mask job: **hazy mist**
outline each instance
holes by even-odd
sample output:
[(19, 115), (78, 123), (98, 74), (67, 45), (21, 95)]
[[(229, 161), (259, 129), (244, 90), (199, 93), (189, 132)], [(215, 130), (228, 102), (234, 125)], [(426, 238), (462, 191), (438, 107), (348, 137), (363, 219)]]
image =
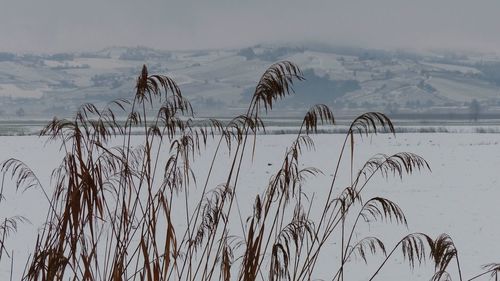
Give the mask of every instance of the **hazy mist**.
[(348, 45), (381, 48), (444, 48), (486, 51), (500, 51), (500, 39), (498, 35), (500, 2), (493, 0), (423, 0), (417, 1), (395, 0), (364, 1), (358, 0), (276, 1), (185, 1), (142, 1), (120, 0), (100, 1), (94, 0), (80, 1), (58, 0), (25, 0), (11, 1), (1, 0), (0, 19), (0, 51), (29, 52), (53, 52), (97, 49), (114, 45), (136, 46), (141, 45), (162, 49), (185, 49), (237, 47), (264, 42), (295, 42), (314, 41), (340, 45)]

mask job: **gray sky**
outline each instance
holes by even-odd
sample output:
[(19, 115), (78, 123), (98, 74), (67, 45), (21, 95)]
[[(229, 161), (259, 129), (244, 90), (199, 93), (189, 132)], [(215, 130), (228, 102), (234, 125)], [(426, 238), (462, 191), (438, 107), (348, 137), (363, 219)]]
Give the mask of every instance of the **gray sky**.
[(380, 48), (410, 48), (414, 49), (437, 48), (447, 48), (461, 50), (500, 51), (500, 1), (496, 0), (286, 0), (206, 0), (202, 1), (188, 0), (179, 1), (157, 0), (0, 0), (0, 51), (29, 52), (58, 52), (62, 51), (95, 50), (114, 45), (134, 46), (141, 45), (161, 49), (190, 49), (246, 46), (263, 42), (302, 42), (311, 40), (339, 45), (349, 45)]

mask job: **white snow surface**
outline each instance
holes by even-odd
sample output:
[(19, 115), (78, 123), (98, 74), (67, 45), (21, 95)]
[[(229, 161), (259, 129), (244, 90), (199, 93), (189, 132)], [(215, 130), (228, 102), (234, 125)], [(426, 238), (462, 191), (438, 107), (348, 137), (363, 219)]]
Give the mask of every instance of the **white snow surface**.
[[(356, 233), (357, 238), (379, 235), (389, 250), (403, 236), (412, 232), (424, 232), (434, 238), (441, 233), (447, 233), (452, 237), (458, 249), (465, 280), (481, 272), (481, 265), (499, 261), (500, 245), (498, 241), (500, 226), (498, 222), (500, 192), (498, 167), (500, 167), (500, 134), (447, 133), (404, 133), (396, 135), (383, 134), (356, 139), (355, 161), (358, 168), (372, 156), (378, 153), (391, 154), (404, 151), (417, 153), (429, 162), (432, 172), (422, 171), (407, 176), (385, 179), (377, 176), (366, 188), (363, 198), (382, 196), (394, 201), (405, 211), (409, 225), (409, 229), (391, 223), (375, 222), (368, 227), (360, 227)], [(32, 222), (20, 225), (17, 233), (10, 236), (6, 242), (7, 251), (14, 253), (13, 280), (20, 280), (28, 256), (33, 250), (37, 233), (42, 227), (48, 205), (40, 190), (15, 191), (14, 183), (7, 177), (5, 183), (5, 200), (0, 203), (0, 219), (18, 214), (26, 217)], [(237, 192), (238, 200), (243, 212), (251, 207), (255, 196), (263, 191), (270, 177), (280, 166), (286, 148), (292, 141), (295, 135), (262, 135), (257, 137), (256, 152), (253, 162), (249, 155), (246, 159)], [(30, 166), (49, 191), (50, 174), (62, 158), (58, 143), (46, 143), (46, 139), (33, 136), (1, 136), (0, 140), (2, 161), (12, 157), (22, 160)], [(344, 136), (324, 134), (313, 136), (316, 146), (315, 151), (305, 152), (301, 159), (304, 167), (313, 166), (322, 170), (324, 174), (309, 180), (305, 187), (309, 193), (315, 193), (318, 206), (323, 206), (326, 195)], [(429, 280), (433, 272), (433, 266), (431, 262), (411, 270), (403, 259), (402, 252), (398, 251), (374, 280)], [(345, 280), (367, 280), (383, 260), (381, 254), (369, 260), (368, 266), (361, 260), (352, 260), (346, 265)], [(315, 278), (330, 280), (332, 268), (338, 269), (339, 253), (327, 248), (320, 258)], [(194, 170), (199, 182), (204, 182), (215, 144), (213, 140), (194, 163)], [(226, 153), (221, 155), (211, 184), (214, 187), (223, 180), (227, 167), (223, 166), (228, 158)], [(347, 185), (349, 180), (349, 165), (347, 156), (335, 188), (337, 192)], [(0, 280), (8, 280), (10, 273), (10, 260), (4, 257), (0, 264)], [(203, 186), (193, 187), (191, 192), (197, 195)], [(450, 272), (455, 275), (455, 266), (452, 261)], [(134, 142), (138, 141), (142, 136), (133, 136)], [(488, 275), (478, 280), (488, 280)]]

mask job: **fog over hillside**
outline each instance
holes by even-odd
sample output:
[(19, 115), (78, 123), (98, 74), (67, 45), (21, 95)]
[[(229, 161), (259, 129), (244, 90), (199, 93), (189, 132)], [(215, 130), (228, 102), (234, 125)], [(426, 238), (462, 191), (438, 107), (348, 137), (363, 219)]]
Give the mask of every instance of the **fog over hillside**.
[(112, 47), (96, 51), (45, 54), (0, 52), (0, 116), (6, 119), (47, 118), (72, 115), (80, 104), (90, 102), (102, 106), (113, 99), (133, 97), (135, 80), (143, 64), (147, 65), (150, 73), (164, 74), (172, 77), (179, 84), (183, 94), (190, 100), (198, 116), (226, 116), (240, 112), (246, 105), (260, 76), (269, 65), (280, 60), (289, 60), (295, 63), (302, 69), (305, 80), (294, 85), (295, 95), (279, 103), (273, 114), (277, 116), (290, 117), (300, 116), (313, 104), (322, 103), (333, 107), (338, 116), (356, 114), (363, 111), (376, 110), (402, 116), (435, 116), (439, 118), (456, 118), (471, 119), (495, 117), (500, 113), (500, 57), (485, 54), (444, 51), (410, 52), (341, 47), (313, 43), (307, 44), (265, 44), (233, 49), (214, 49), (190, 51), (165, 51), (144, 47)]

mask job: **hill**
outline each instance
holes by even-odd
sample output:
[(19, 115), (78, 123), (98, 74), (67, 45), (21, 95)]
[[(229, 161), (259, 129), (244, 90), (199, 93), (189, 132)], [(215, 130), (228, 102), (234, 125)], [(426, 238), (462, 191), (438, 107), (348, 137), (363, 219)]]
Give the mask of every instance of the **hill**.
[(461, 54), (446, 52), (413, 53), (400, 51), (388, 51), (311, 45), (305, 46), (286, 46), (258, 45), (246, 48), (196, 51), (164, 51), (143, 47), (112, 47), (93, 52), (46, 54), (26, 54), (0, 53), (0, 117), (5, 119), (22, 118), (46, 118), (71, 115), (81, 103), (91, 102), (102, 105), (115, 98), (130, 98), (133, 94), (135, 80), (143, 64), (147, 64), (151, 73), (159, 73), (171, 76), (178, 82), (184, 95), (189, 98), (198, 114), (204, 116), (225, 116), (242, 111), (260, 76), (269, 65), (280, 60), (289, 60), (295, 63), (303, 70), (306, 81), (295, 84), (296, 95), (280, 104), (274, 114), (281, 116), (300, 116), (311, 104), (322, 103), (330, 105), (341, 115), (349, 115), (368, 110), (378, 110), (398, 115), (455, 114), (470, 115), (473, 108), (480, 110), (481, 114), (498, 114), (500, 107), (500, 58), (481, 54)]

